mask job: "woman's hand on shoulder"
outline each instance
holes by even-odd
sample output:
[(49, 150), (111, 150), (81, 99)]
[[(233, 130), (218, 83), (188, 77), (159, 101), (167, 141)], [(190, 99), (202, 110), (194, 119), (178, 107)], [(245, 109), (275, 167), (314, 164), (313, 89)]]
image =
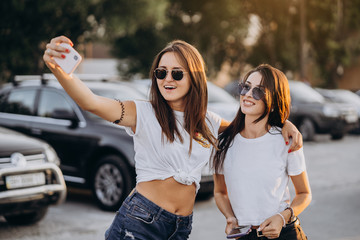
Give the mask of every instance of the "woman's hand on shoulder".
[(300, 149), (303, 145), (303, 141), (301, 133), (298, 130), (295, 126), (294, 124), (287, 120), (286, 120), (282, 129), (282, 134), (286, 143), (286, 145), (288, 145), (290, 141), (290, 138), (292, 138), (292, 142), (290, 147), (289, 149), (289, 153)]
[(269, 239), (275, 239), (279, 237), (284, 223), (282, 217), (277, 214), (267, 219), (262, 223), (258, 229), (258, 231), (262, 231), (262, 234)]

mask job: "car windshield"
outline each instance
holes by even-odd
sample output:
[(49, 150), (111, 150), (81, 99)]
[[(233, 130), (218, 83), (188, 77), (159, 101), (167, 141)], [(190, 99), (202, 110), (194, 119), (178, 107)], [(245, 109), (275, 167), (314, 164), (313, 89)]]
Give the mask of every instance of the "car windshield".
[(293, 81), (289, 81), (291, 97), (292, 101), (298, 102), (311, 103), (324, 103), (325, 101), (324, 97), (314, 89), (304, 83), (300, 82)]
[(232, 104), (237, 103), (237, 100), (234, 98), (227, 92), (223, 89), (217, 86), (210, 82), (207, 83), (208, 89), (208, 102), (211, 103), (230, 103)]
[(341, 102), (348, 103), (352, 103), (358, 105), (360, 105), (360, 97), (354, 93), (351, 92), (346, 90), (337, 90), (336, 89), (335, 94), (336, 99), (340, 101)]

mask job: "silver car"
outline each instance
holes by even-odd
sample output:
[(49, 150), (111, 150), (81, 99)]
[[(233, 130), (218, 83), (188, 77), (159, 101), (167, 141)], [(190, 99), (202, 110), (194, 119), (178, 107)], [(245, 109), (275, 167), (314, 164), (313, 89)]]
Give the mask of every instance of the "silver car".
[(42, 219), (45, 215), (50, 205), (62, 203), (66, 196), (66, 187), (61, 170), (59, 168), (59, 160), (55, 152), (51, 146), (44, 142), (5, 128), (0, 127), (0, 213), (9, 223), (16, 224), (28, 224), (36, 222)]

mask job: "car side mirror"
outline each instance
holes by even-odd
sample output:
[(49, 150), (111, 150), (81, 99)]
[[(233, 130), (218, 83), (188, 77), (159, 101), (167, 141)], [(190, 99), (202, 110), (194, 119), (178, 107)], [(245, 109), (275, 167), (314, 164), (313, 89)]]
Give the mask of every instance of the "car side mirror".
[(70, 120), (72, 124), (71, 125), (70, 127), (73, 128), (77, 127), (79, 121), (75, 113), (71, 111), (64, 109), (55, 109), (51, 115), (51, 117), (57, 119), (61, 119)]

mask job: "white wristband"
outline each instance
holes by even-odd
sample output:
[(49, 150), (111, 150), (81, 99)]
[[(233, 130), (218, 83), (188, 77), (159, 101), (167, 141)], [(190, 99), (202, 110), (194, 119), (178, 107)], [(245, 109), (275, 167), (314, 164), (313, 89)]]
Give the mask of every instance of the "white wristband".
[(286, 225), (286, 222), (284, 217), (281, 213), (277, 213), (277, 215), (278, 215), (282, 218), (283, 222), (283, 227), (287, 226)]

